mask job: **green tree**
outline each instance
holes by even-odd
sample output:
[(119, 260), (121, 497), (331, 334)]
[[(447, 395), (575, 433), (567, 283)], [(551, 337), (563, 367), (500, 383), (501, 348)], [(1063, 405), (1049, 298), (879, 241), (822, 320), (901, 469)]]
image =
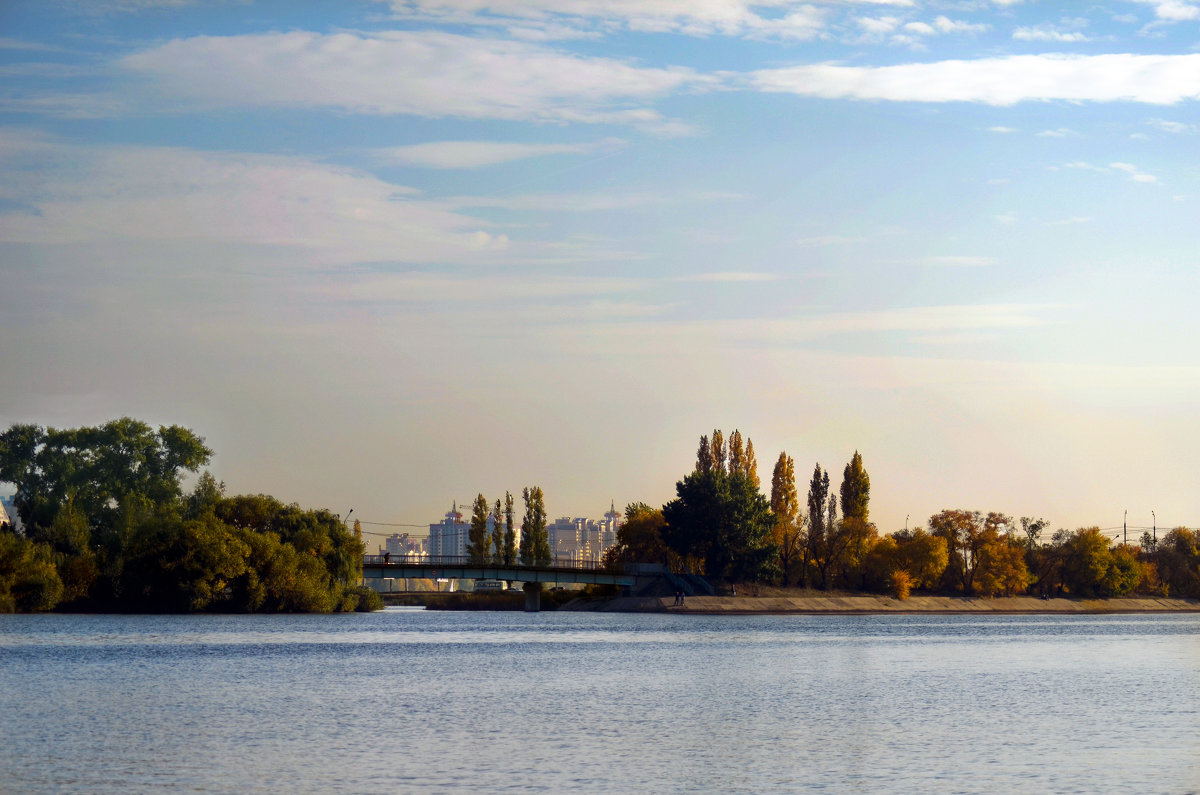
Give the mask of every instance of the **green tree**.
[(864, 523), (869, 520), (869, 509), (870, 479), (863, 466), (861, 454), (855, 451), (850, 462), (845, 466), (841, 488), (841, 507), (843, 518), (849, 520), (859, 520)]
[(849, 539), (841, 523), (837, 519), (837, 496), (830, 494), (830, 475), (817, 463), (814, 468), (807, 497), (808, 511), (807, 557), (819, 576), (821, 588), (828, 590), (832, 585), (834, 573), (838, 571)]
[(131, 495), (138, 495), (157, 505), (176, 504), (182, 495), (180, 483), (183, 472), (195, 472), (209, 460), (213, 452), (191, 431), (178, 426), (162, 426), (156, 431), (144, 423), (126, 417), (97, 427), (60, 430), (33, 425), (13, 425), (0, 436), (0, 480), (16, 484), (15, 503), (23, 523), (33, 533), (50, 525), (65, 502), (71, 498), (93, 532), (105, 533), (114, 525), (123, 504)]
[(515, 565), (517, 561), (517, 553), (514, 500), (512, 493), (506, 491), (504, 512), (505, 520), (503, 555), (503, 563), (507, 566)]
[(489, 544), (489, 531), (487, 526), (488, 512), (488, 502), (480, 492), (474, 500), (466, 550), (472, 564), (483, 564), (490, 561)]
[(696, 467), (695, 471), (703, 473), (711, 472), (713, 467), (713, 457), (710, 443), (707, 435), (702, 435), (700, 441), (698, 450)]
[(546, 525), (546, 516), (543, 491), (540, 487), (534, 486), (523, 489), (523, 496), (525, 511), (521, 529), (520, 560), (523, 565), (547, 566), (552, 562), (552, 553), (550, 549)]
[(777, 553), (770, 536), (775, 522), (766, 498), (758, 492), (749, 478), (743, 473), (730, 475), (722, 468), (715, 466), (710, 473), (692, 472), (676, 484), (677, 497), (662, 507), (667, 524), (662, 533), (666, 545), (682, 558), (693, 558), (703, 561), (704, 572), (709, 576), (735, 581), (757, 581), (774, 575)]
[(0, 532), (0, 613), (23, 612), (40, 612), (53, 609), (63, 596), (63, 585), (52, 559), (52, 551), (48, 545), (35, 542), (8, 532)]

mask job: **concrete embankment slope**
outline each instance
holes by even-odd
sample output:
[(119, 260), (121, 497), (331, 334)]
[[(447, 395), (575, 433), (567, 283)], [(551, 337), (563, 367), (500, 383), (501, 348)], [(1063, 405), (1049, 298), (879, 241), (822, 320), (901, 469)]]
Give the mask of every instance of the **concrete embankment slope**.
[(1200, 600), (1143, 597), (1110, 599), (1078, 599), (1058, 598), (1046, 600), (1034, 597), (1005, 597), (988, 599), (964, 597), (915, 596), (902, 601), (885, 596), (863, 595), (831, 596), (782, 596), (744, 597), (712, 596), (688, 597), (684, 606), (675, 606), (673, 597), (625, 597), (581, 605), (573, 605), (567, 608), (608, 612), (657, 612), (711, 614), (861, 614), (910, 613), (975, 614), (1065, 614), (1200, 612)]

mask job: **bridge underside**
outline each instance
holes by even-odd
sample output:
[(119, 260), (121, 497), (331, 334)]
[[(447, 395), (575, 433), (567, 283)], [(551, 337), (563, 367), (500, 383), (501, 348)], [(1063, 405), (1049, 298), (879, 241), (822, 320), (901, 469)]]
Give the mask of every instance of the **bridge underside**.
[(531, 583), (585, 584), (633, 586), (636, 579), (635, 575), (582, 569), (519, 567), (464, 565), (439, 566), (414, 563), (381, 563), (368, 562), (363, 565), (363, 579), (399, 579), (403, 578), (420, 579), (489, 579)]

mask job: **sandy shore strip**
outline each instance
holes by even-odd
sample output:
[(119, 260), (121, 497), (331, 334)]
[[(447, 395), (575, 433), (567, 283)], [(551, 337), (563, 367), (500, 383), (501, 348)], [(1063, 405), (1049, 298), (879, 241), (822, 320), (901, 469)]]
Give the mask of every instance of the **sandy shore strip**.
[(600, 602), (570, 605), (565, 609), (590, 610), (602, 612), (651, 612), (709, 614), (908, 614), (927, 613), (950, 614), (1065, 614), (1164, 613), (1200, 613), (1200, 600), (1147, 597), (1103, 599), (1040, 598), (1027, 596), (990, 598), (939, 596), (913, 596), (903, 601), (880, 595), (832, 595), (828, 596), (706, 596), (688, 597), (684, 606), (675, 606), (673, 597), (622, 597)]

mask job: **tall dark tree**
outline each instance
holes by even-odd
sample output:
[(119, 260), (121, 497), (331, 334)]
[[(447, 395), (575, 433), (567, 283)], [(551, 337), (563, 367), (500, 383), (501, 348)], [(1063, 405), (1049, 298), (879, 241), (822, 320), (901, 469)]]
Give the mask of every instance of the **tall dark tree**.
[(471, 521), (468, 533), (468, 542), (466, 546), (466, 551), (472, 564), (485, 564), (490, 562), (489, 539), (489, 533), (487, 525), (488, 513), (488, 502), (480, 492), (474, 501)]
[(711, 472), (713, 467), (713, 459), (711, 447), (707, 435), (702, 435), (700, 441), (697, 456), (697, 462), (695, 471), (703, 473)]
[(870, 479), (863, 466), (862, 458), (858, 451), (855, 451), (851, 460), (845, 467), (841, 487), (841, 509), (843, 518), (857, 520), (866, 523), (869, 519), (869, 509)]
[(692, 472), (676, 484), (677, 497), (663, 507), (663, 516), (667, 523), (662, 532), (663, 542), (680, 557), (700, 560), (707, 575), (732, 581), (758, 581), (774, 575), (776, 551), (771, 539), (774, 519), (767, 500), (744, 474), (729, 475), (721, 468), (708, 473)]
[(520, 558), (522, 565), (548, 566), (553, 558), (549, 543), (546, 525), (546, 514), (542, 489), (536, 485), (522, 490), (525, 509), (521, 532)]
[(503, 545), (503, 564), (507, 566), (515, 565), (517, 561), (517, 553), (514, 500), (513, 495), (506, 491), (504, 508), (505, 526)]
[(504, 527), (503, 522), (502, 505), (501, 500), (497, 497), (493, 511), (493, 526), (489, 541), (489, 556), (492, 562), (499, 564), (503, 564)]

